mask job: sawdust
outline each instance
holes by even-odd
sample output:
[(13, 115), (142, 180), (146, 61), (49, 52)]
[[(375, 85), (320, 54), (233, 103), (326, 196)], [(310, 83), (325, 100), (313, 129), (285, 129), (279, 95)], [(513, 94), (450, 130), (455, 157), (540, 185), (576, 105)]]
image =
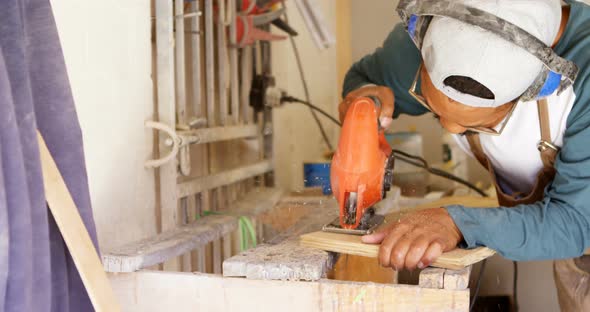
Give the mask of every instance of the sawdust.
[(317, 207), (296, 203), (286, 203), (284, 204), (279, 204), (276, 208), (271, 211), (266, 212), (260, 215), (258, 218), (259, 221), (270, 226), (275, 230), (279, 231), (283, 231), (291, 227), (297, 223), (301, 218), (311, 213), (312, 209)]

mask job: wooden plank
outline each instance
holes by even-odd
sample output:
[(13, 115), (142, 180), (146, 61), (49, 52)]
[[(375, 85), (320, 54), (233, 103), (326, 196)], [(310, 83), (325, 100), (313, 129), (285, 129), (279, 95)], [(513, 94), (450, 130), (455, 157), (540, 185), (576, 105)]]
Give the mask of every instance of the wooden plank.
[(232, 255), (232, 235), (230, 234), (226, 234), (223, 238), (223, 260), (224, 260), (231, 257)]
[(226, 7), (221, 2), (226, 0), (217, 0), (217, 23), (216, 27), (217, 33), (217, 61), (218, 69), (217, 67), (218, 89), (218, 99), (221, 125), (228, 125), (228, 111), (226, 69), (227, 64), (226, 45), (226, 27), (224, 26), (225, 14), (225, 10), (219, 9)]
[[(334, 254), (317, 249), (298, 246), (298, 237), (302, 234), (315, 231), (338, 216), (338, 205), (334, 199), (324, 196), (291, 196), (283, 197), (274, 209), (268, 213), (257, 217), (258, 222), (263, 224), (266, 233), (273, 234), (273, 238), (267, 241), (268, 245), (263, 245), (232, 257), (224, 262), (224, 276), (241, 276), (253, 279), (291, 279), (316, 280), (326, 275), (332, 266), (336, 258)], [(377, 262), (373, 259), (367, 259), (358, 264), (376, 274), (365, 274), (375, 282), (392, 282), (396, 278), (391, 274), (385, 274), (380, 278), (373, 279), (374, 275), (380, 273)], [(391, 193), (386, 201), (381, 202), (378, 209), (386, 212), (395, 206), (396, 198), (395, 193)], [(337, 278), (348, 279), (348, 276), (341, 275), (337, 276), (333, 275)], [(370, 267), (365, 266), (369, 260), (375, 264)]]
[(252, 56), (252, 47), (247, 47), (241, 48), (241, 57), (240, 64), (241, 68), (240, 73), (240, 99), (242, 114), (242, 118), (244, 123), (251, 123), (253, 119), (253, 111), (250, 106), (249, 99), (249, 93), (251, 88), (252, 82), (253, 71)]
[(206, 269), (206, 250), (205, 246), (200, 246), (197, 251), (198, 255), (197, 258), (198, 256), (197, 265), (198, 263), (197, 270), (198, 272), (205, 273)]
[(221, 237), (218, 238), (220, 239), (217, 239), (212, 242), (213, 250), (213, 273), (217, 274), (221, 274), (222, 268), (222, 259), (221, 240), (220, 242)]
[[(378, 258), (379, 245), (375, 244), (365, 244), (361, 242), (361, 237), (356, 235), (330, 233), (319, 231), (300, 236), (300, 242), (302, 246), (318, 248), (323, 250), (347, 254), (351, 254), (356, 255), (374, 258)], [(495, 254), (494, 251), (486, 247), (480, 247), (473, 249), (457, 249), (444, 253), (430, 265), (436, 267), (452, 269), (461, 269), (465, 267), (478, 262)]]
[(40, 153), (45, 196), (49, 209), (54, 218), (82, 280), (93, 306), (96, 311), (121, 311), (118, 303), (101, 264), (99, 257), (71, 195), (41, 135), (37, 131), (37, 136)]
[(471, 265), (459, 270), (446, 270), (444, 277), (444, 283), (443, 288), (453, 290), (460, 290), (467, 289), (469, 284), (470, 275), (472, 270), (472, 265)]
[[(192, 88), (192, 108), (194, 116), (203, 117), (205, 111), (202, 106), (203, 104), (201, 100), (201, 68), (200, 25), (201, 17), (198, 15), (190, 20), (191, 34), (191, 66)], [(196, 0), (191, 2), (192, 11), (197, 12), (200, 10), (199, 4), (200, 0)]]
[(315, 282), (265, 281), (220, 277), (215, 275), (168, 272), (141, 271), (132, 273), (110, 274), (110, 279), (125, 311), (140, 311), (144, 312), (159, 311), (272, 311), (443, 311), (467, 311), (469, 303), (469, 291), (463, 290), (429, 289), (416, 286), (334, 281), (326, 280)]
[(229, 277), (245, 277), (249, 279), (284, 280), (300, 280), (315, 281), (325, 277), (327, 270), (331, 268), (332, 259), (323, 251), (298, 245), (296, 241), (291, 241), (280, 244), (272, 245), (266, 244), (250, 249), (228, 259), (223, 262), (223, 275)]
[(184, 15), (184, 0), (174, 0), (174, 5), (175, 17), (174, 21), (175, 29), (175, 42), (176, 88), (176, 108), (179, 124), (185, 125), (187, 121), (187, 113), (186, 106), (187, 100), (186, 96), (185, 55), (185, 23), (183, 15)]
[[(271, 210), (279, 200), (284, 191), (274, 188), (264, 188), (253, 190), (242, 198), (230, 204), (225, 209), (220, 211), (223, 215), (213, 215), (204, 217), (185, 226), (179, 227), (156, 236), (107, 251), (103, 252), (103, 261), (106, 270), (112, 272), (132, 272), (162, 262), (177, 255), (181, 255), (194, 249), (198, 249), (196, 262), (198, 270), (202, 272), (205, 263), (203, 246), (220, 238), (226, 237), (237, 229), (237, 216), (257, 216)], [(221, 269), (221, 259), (217, 267)]]
[(444, 286), (444, 277), (445, 269), (437, 268), (432, 268), (428, 267), (421, 271), (419, 277), (419, 287), (429, 288), (442, 289)]
[(110, 272), (132, 272), (156, 264), (161, 263), (190, 251), (222, 237), (227, 234), (237, 229), (237, 219), (231, 216), (213, 215), (204, 217), (199, 220), (185, 226), (181, 226), (165, 232), (153, 237), (126, 245), (120, 247), (106, 252), (102, 256), (105, 269)]
[(175, 194), (179, 197), (183, 197), (195, 194), (207, 190), (213, 189), (225, 185), (237, 182), (245, 179), (251, 177), (265, 173), (272, 170), (272, 162), (269, 160), (265, 160), (253, 164), (230, 170), (216, 174), (200, 178), (197, 178), (177, 185)]
[(318, 249), (299, 246), (297, 239), (300, 234), (315, 231), (337, 216), (337, 203), (333, 198), (320, 204), (311, 205), (282, 203), (266, 216), (259, 217), (259, 222), (271, 225), (279, 234), (267, 241), (268, 244), (261, 245), (236, 255), (224, 261), (222, 273), (226, 276), (238, 276), (253, 279), (290, 280), (309, 280), (314, 281), (324, 277), (334, 262), (334, 254), (329, 253)]
[(237, 44), (236, 5), (236, 1), (228, 1), (228, 9), (231, 13), (231, 21), (229, 27), (229, 47), (230, 69), (230, 82), (231, 106), (233, 121), (234, 125), (240, 123), (240, 108), (238, 70), (238, 49)]
[(255, 137), (259, 135), (259, 128), (255, 125), (243, 125), (239, 126), (233, 126), (217, 127), (198, 129), (187, 131), (178, 131), (177, 134), (188, 144), (201, 144), (222, 141)]
[(215, 64), (213, 22), (213, 0), (208, 1), (204, 1), (205, 20), (205, 73), (206, 93), (205, 91), (207, 106), (207, 116), (208, 126), (212, 127), (218, 124), (216, 116), (215, 103)]
[[(173, 6), (172, 1), (156, 1), (156, 30), (157, 72), (157, 89), (158, 121), (163, 123), (174, 129), (176, 124), (175, 105), (176, 101), (175, 94), (174, 53), (173, 18)], [(172, 161), (165, 163), (157, 169), (157, 174), (159, 178), (157, 186), (157, 195), (160, 200), (159, 204), (160, 214), (160, 231), (166, 231), (175, 228), (178, 222), (178, 207), (175, 189), (177, 176), (177, 159), (173, 157)], [(159, 155), (164, 155), (168, 153), (171, 148), (165, 144), (164, 139), (159, 139)], [(173, 260), (163, 266), (168, 270), (179, 270), (180, 266), (177, 260)]]
[(352, 255), (342, 254), (338, 258), (332, 269), (328, 273), (328, 278), (334, 280), (383, 283), (393, 284), (397, 283), (397, 271), (382, 266), (373, 258)]
[[(186, 126), (188, 117), (187, 107), (186, 84), (185, 45), (185, 30), (184, 9), (184, 0), (175, 0), (174, 3), (175, 16), (174, 20), (175, 30), (175, 39), (174, 43), (175, 47), (175, 59), (176, 87), (176, 103), (177, 123)], [(180, 172), (184, 175), (188, 176), (191, 170), (190, 155), (190, 151), (188, 147), (185, 146), (180, 148), (179, 153)]]

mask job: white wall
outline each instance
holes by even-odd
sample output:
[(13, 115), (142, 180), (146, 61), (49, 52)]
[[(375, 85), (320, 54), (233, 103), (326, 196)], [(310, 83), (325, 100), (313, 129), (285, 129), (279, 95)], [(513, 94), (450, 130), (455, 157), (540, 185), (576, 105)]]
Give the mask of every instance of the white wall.
[[(308, 108), (299, 104), (286, 104), (286, 106), (275, 110), (274, 117), (275, 140), (274, 145), (277, 184), (289, 190), (300, 190), (303, 186), (303, 163), (307, 161), (329, 161), (322, 157), (328, 150)], [(333, 116), (337, 117), (337, 106), (339, 102), (336, 61), (336, 47), (320, 51), (315, 46), (293, 1), (286, 1), (290, 23), (298, 31), (299, 36), (295, 37), (300, 53), (312, 103), (327, 111)], [(295, 58), (290, 43), (286, 40), (273, 44), (273, 69), (278, 86), (292, 95), (305, 100), (305, 95), (299, 75)], [(330, 29), (335, 32), (335, 13), (336, 1), (322, 0), (319, 3)], [(319, 114), (320, 120), (326, 129), (334, 148), (336, 145), (337, 127)]]
[(70, 81), (83, 134), (91, 197), (101, 250), (152, 235), (156, 232), (154, 175), (153, 170), (145, 170), (142, 163), (152, 155), (152, 132), (144, 129), (143, 122), (152, 118), (153, 110), (151, 67), (150, 18), (150, 2), (137, 0), (129, 1), (106, 0), (98, 1), (51, 0), (64, 53)]
[[(143, 161), (152, 157), (153, 134), (142, 126), (145, 120), (153, 119), (153, 92), (151, 75), (150, 1), (98, 1), (52, 0), (69, 76), (83, 133), (91, 196), (101, 249), (105, 249), (156, 234), (156, 207), (153, 170), (143, 169)], [(275, 134), (275, 159), (277, 184), (289, 190), (301, 189), (303, 185), (303, 162), (321, 159), (326, 148), (308, 109), (298, 104), (290, 104), (274, 112)], [(312, 102), (336, 116), (338, 100), (336, 74), (336, 48), (319, 51), (314, 45), (294, 3), (287, 1), (290, 22), (300, 35), (296, 38), (304, 65)], [(305, 98), (291, 47), (287, 40), (273, 44), (273, 68), (278, 85), (296, 97)], [(335, 26), (335, 1), (323, 0), (319, 2), (332, 31)], [(334, 145), (337, 132), (334, 126), (322, 119)]]
[[(352, 1), (352, 42), (352, 56), (355, 61), (371, 52), (381, 44), (389, 32), (400, 20), (395, 11), (398, 1), (384, 0), (374, 0), (370, 1)], [(551, 260), (541, 262), (524, 262), (519, 264), (519, 298), (521, 311), (558, 311), (558, 304), (553, 280)], [(414, 128), (424, 136), (424, 157), (431, 162), (441, 162), (441, 143), (440, 138), (442, 131), (438, 123), (429, 115), (419, 117), (403, 116), (394, 121), (393, 129), (397, 131), (406, 131)], [(481, 290), (481, 294), (512, 294), (512, 262), (495, 255), (488, 263)], [(472, 161), (469, 168), (472, 181), (487, 180), (486, 174), (475, 161)]]

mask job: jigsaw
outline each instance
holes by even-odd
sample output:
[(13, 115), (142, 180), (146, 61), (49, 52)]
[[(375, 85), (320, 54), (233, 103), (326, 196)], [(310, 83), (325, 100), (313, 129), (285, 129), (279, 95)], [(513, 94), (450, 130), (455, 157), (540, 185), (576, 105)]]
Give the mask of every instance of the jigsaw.
[(375, 213), (373, 205), (382, 200), (391, 186), (393, 178), (394, 157), (391, 148), (384, 135), (384, 130), (378, 122), (379, 117), (377, 109), (381, 105), (378, 99), (374, 97), (361, 97), (353, 101), (349, 107), (344, 120), (337, 149), (332, 159), (330, 177), (332, 190), (339, 205), (339, 217), (323, 227), (323, 231), (360, 235), (370, 234), (377, 227), (383, 223), (384, 217)]

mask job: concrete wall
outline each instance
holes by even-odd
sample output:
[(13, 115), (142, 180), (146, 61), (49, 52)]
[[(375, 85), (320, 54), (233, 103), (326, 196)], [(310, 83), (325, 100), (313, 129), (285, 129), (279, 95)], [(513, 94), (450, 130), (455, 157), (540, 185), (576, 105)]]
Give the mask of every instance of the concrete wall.
[(51, 0), (64, 53), (70, 81), (83, 134), (91, 196), (101, 250), (156, 234), (154, 172), (143, 168), (143, 161), (152, 157), (152, 131), (144, 130), (143, 122), (152, 118), (153, 108), (151, 69), (150, 15), (150, 1), (127, 1), (106, 0), (101, 1)]
[[(356, 61), (380, 45), (394, 25), (401, 21), (395, 11), (397, 1), (385, 0), (374, 0), (369, 2), (365, 1), (352, 1), (352, 56)], [(519, 279), (518, 286), (521, 311), (558, 311), (558, 304), (553, 280), (551, 261), (519, 263)], [(440, 162), (441, 144), (440, 138), (442, 134), (441, 126), (429, 115), (419, 117), (402, 116), (393, 123), (393, 130), (404, 131), (414, 129), (423, 134), (425, 158), (432, 162)], [(512, 293), (512, 262), (496, 256), (489, 260), (484, 276), (481, 293), (485, 295)], [(469, 169), (472, 181), (487, 180), (486, 174), (475, 162), (471, 162)]]

